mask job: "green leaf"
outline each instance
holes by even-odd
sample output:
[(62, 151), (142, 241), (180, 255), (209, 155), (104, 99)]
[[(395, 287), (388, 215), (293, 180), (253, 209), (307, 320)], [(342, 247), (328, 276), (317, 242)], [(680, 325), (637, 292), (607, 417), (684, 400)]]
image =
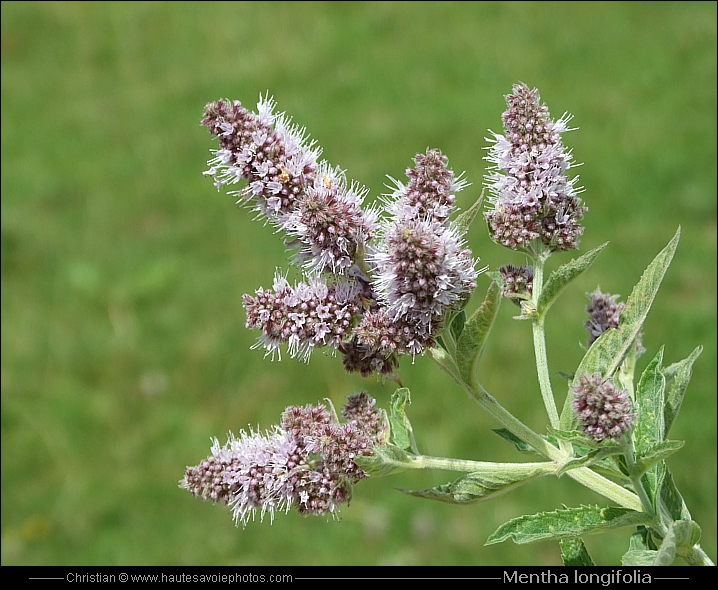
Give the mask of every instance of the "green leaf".
[(603, 461), (608, 457), (621, 453), (624, 448), (618, 445), (612, 445), (605, 448), (594, 449), (583, 455), (570, 459), (563, 464), (556, 472), (557, 477), (560, 477), (569, 470), (584, 466), (593, 466)]
[(673, 523), (672, 527), (675, 533), (676, 542), (677, 548), (692, 548), (699, 543), (701, 536), (701, 528), (697, 523), (691, 520), (682, 520)]
[(565, 538), (560, 540), (559, 543), (564, 566), (594, 566), (595, 564), (588, 553), (583, 540), (579, 537), (573, 538)]
[(657, 554), (656, 550), (630, 550), (624, 554), (621, 559), (621, 564), (624, 566), (649, 566), (653, 565)]
[(605, 243), (575, 259), (563, 265), (551, 273), (544, 286), (539, 297), (537, 308), (539, 319), (544, 316), (553, 303), (568, 285), (572, 281), (590, 267), (600, 252), (607, 246), (608, 242)]
[(637, 459), (634, 466), (632, 475), (635, 477), (640, 477), (650, 468), (657, 463), (665, 459), (684, 446), (684, 441), (667, 440), (645, 450)]
[(461, 379), (467, 384), (473, 386), (477, 385), (477, 370), (486, 342), (500, 305), (501, 297), (501, 290), (499, 284), (496, 280), (492, 280), (488, 288), (486, 296), (482, 304), (471, 316), (466, 322), (457, 342), (456, 362)]
[(373, 447), (373, 455), (367, 455), (355, 457), (354, 462), (365, 472), (372, 477), (381, 477), (400, 472), (411, 466), (411, 457), (402, 449), (390, 444), (388, 445), (377, 445)]
[(496, 497), (537, 478), (553, 472), (555, 466), (549, 462), (537, 464), (516, 464), (507, 469), (506, 464), (501, 464), (494, 467), (488, 466), (484, 470), (466, 474), (452, 483), (425, 490), (399, 490), (408, 495), (455, 504), (465, 504), (483, 501)]
[(466, 313), (464, 309), (461, 309), (452, 319), (449, 325), (452, 334), (455, 339), (459, 339), (458, 338), (463, 331), (466, 320)]
[(637, 531), (632, 534), (629, 543), (629, 550), (622, 556), (621, 563), (625, 566), (639, 566), (652, 565), (657, 553), (653, 544), (650, 540), (648, 531), (645, 527), (639, 526)]
[(689, 554), (694, 545), (700, 540), (700, 528), (694, 521), (676, 521), (671, 524), (655, 555), (652, 565), (661, 566), (671, 565), (675, 560), (676, 556), (682, 554)]
[(690, 520), (691, 516), (681, 494), (675, 485), (671, 474), (666, 466), (662, 489), (661, 490), (661, 498), (671, 517), (675, 520)]
[[(648, 266), (626, 301), (626, 306), (621, 314), (618, 328), (606, 330), (590, 347), (579, 364), (574, 381), (581, 375), (599, 372), (605, 377), (613, 376), (627, 353), (636, 340), (675, 252), (680, 236), (680, 226), (673, 238)], [(568, 398), (562, 415), (561, 425), (564, 426), (564, 415), (570, 422), (571, 416), (566, 415), (571, 406)]]
[(399, 388), (393, 393), (390, 404), (390, 413), (389, 418), (391, 429), (391, 443), (402, 450), (410, 450), (415, 454), (419, 454), (417, 450), (412, 428), (409, 420), (405, 412), (405, 407), (411, 403), (410, 396), (410, 392), (408, 388)]
[(657, 546), (653, 540), (652, 534), (649, 529), (642, 525), (637, 527), (637, 530), (632, 535), (629, 542), (629, 549), (634, 550), (656, 550)]
[(504, 428), (494, 429), (493, 431), (505, 440), (511, 443), (515, 446), (518, 451), (523, 452), (536, 452), (533, 448), (510, 431)]
[(510, 538), (517, 544), (522, 544), (551, 539), (556, 540), (569, 537), (575, 537), (588, 534), (594, 534), (609, 530), (652, 522), (652, 517), (645, 513), (635, 511), (625, 508), (613, 507), (603, 508), (597, 507), (583, 506), (578, 508), (563, 509), (554, 511), (522, 516), (511, 520), (499, 527), (487, 540), (486, 545), (502, 542)]
[[(643, 457), (651, 449), (662, 443), (665, 435), (664, 418), (664, 402), (665, 380), (662, 372), (663, 346), (645, 369), (639, 381), (636, 392), (636, 401), (638, 418), (633, 434), (637, 457)], [(665, 474), (665, 462), (659, 461), (646, 471), (642, 479), (654, 507), (658, 506), (661, 492), (661, 488)]]
[(461, 234), (466, 233), (477, 215), (481, 211), (484, 195), (484, 191), (483, 189), (478, 199), (465, 211), (456, 216), (453, 222), (456, 227)]
[(398, 491), (411, 496), (438, 501), (451, 504), (458, 504), (458, 502), (454, 500), (451, 490), (452, 483), (448, 483), (437, 486), (433, 488), (422, 490), (408, 490), (399, 488)]
[(686, 389), (692, 375), (692, 366), (698, 356), (702, 353), (703, 347), (699, 345), (691, 354), (688, 358), (671, 365), (664, 370), (664, 374), (666, 379), (666, 395), (664, 416), (665, 424), (665, 433), (667, 435), (680, 409)]
[(637, 455), (641, 456), (649, 449), (664, 441), (665, 433), (664, 406), (665, 379), (662, 372), (663, 346), (645, 369), (639, 381), (636, 392), (637, 418), (634, 434)]
[(438, 366), (453, 378), (456, 382), (460, 384), (462, 383), (462, 379), (459, 374), (459, 370), (457, 366), (454, 358), (450, 355), (445, 347), (435, 347), (428, 349), (427, 354)]
[(547, 427), (548, 432), (555, 436), (558, 439), (574, 444), (578, 444), (590, 448), (598, 448), (601, 446), (605, 446), (608, 444), (617, 444), (615, 443), (606, 442), (602, 445), (594, 441), (581, 431), (579, 430), (572, 430), (554, 429), (550, 427)]

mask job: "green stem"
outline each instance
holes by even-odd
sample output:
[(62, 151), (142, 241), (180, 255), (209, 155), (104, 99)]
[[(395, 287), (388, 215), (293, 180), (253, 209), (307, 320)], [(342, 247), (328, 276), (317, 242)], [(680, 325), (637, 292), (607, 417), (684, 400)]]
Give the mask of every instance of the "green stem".
[(433, 457), (422, 455), (410, 455), (411, 463), (409, 467), (415, 469), (433, 469), (464, 472), (468, 473), (475, 472), (506, 473), (514, 473), (519, 469), (534, 472), (538, 470), (548, 473), (556, 472), (557, 467), (556, 463), (550, 462), (510, 463), (500, 463), (466, 460), (438, 457)]
[[(532, 321), (533, 335), (536, 362), (539, 385), (543, 400), (551, 426), (555, 429), (560, 427), (559, 417), (550, 381), (547, 357), (543, 316), (539, 316)], [(543, 280), (545, 257), (540, 255), (534, 259), (534, 270), (532, 296), (533, 307), (538, 311), (538, 302), (543, 286)]]
[[(553, 461), (561, 465), (572, 458), (571, 454), (561, 450), (552, 445), (516, 418), (504, 408), (487, 392), (480, 385), (477, 392), (462, 382), (463, 386), (479, 405), (495, 418), (505, 427), (516, 436), (528, 444), (538, 452)], [(616, 483), (604, 477), (587, 467), (579, 467), (565, 472), (568, 476), (586, 487), (627, 508), (641, 512), (643, 507), (641, 501), (635, 494)]]
[[(518, 438), (528, 444), (538, 453), (560, 465), (571, 459), (571, 455), (551, 444), (515, 417), (502, 406), (479, 384), (475, 388), (465, 383), (461, 377), (454, 361), (443, 350), (436, 348), (430, 350), (431, 356), (440, 367), (444, 370), (485, 410), (503, 426)], [(642, 511), (642, 506), (638, 497), (618, 484), (606, 478), (586, 467), (580, 467), (567, 471), (567, 475), (576, 481), (622, 506), (638, 511)]]
[(684, 560), (691, 566), (715, 566), (713, 562), (705, 552), (699, 545), (694, 545), (687, 554), (679, 553)]
[(641, 478), (634, 475), (635, 471), (635, 452), (632, 443), (624, 444), (624, 456), (626, 461), (631, 483), (643, 507), (643, 512), (656, 516), (656, 514), (653, 505), (641, 481)]

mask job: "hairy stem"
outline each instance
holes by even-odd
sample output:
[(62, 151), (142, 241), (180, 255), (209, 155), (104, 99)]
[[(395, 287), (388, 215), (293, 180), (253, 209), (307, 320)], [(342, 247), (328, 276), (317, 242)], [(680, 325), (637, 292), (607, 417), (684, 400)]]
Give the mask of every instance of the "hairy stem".
[(411, 455), (411, 468), (420, 469), (433, 469), (471, 473), (471, 472), (512, 473), (519, 469), (525, 469), (528, 471), (534, 471), (539, 470), (548, 474), (555, 471), (558, 466), (553, 462), (508, 463), (500, 463), (466, 460), (438, 457), (433, 457), (422, 455)]

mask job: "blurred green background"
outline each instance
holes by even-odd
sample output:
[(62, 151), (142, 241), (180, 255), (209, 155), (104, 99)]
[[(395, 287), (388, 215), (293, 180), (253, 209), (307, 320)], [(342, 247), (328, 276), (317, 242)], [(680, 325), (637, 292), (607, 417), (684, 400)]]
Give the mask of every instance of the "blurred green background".
[[(371, 189), (371, 199), (385, 192), (386, 174), (401, 179), (415, 154), (435, 146), (473, 183), (457, 200), (465, 209), (481, 192), (488, 129), (500, 131), (504, 97), (518, 80), (537, 88), (555, 118), (569, 111), (578, 130), (563, 136), (578, 163), (588, 211), (580, 252), (611, 241), (594, 265), (564, 293), (548, 319), (548, 354), (552, 372), (572, 372), (583, 354), (586, 293), (598, 286), (625, 299), (646, 266), (681, 225), (679, 248), (645, 325), (641, 371), (664, 343), (666, 365), (684, 358), (698, 345), (705, 346), (671, 437), (688, 443), (667, 461), (703, 534), (702, 545), (716, 559), (716, 2), (318, 2), (51, 2), (2, 2), (2, 564), (215, 565), (559, 565), (557, 543), (483, 546), (486, 539), (502, 522), (522, 514), (605, 500), (568, 479), (544, 478), (488, 503), (457, 507), (404, 496), (394, 488), (424, 488), (450, 481), (451, 473), (409, 473), (360, 483), (338, 522), (289, 514), (237, 530), (226, 506), (202, 502), (176, 486), (186, 467), (209, 454), (210, 438), (251, 426), (268, 429), (286, 406), (330, 398), (338, 408), (348, 394), (365, 388), (385, 406), (393, 387), (344, 373), (339, 359), (316, 353), (308, 366), (289, 359), (272, 363), (251, 347), (258, 334), (245, 329), (241, 295), (271, 283), (275, 267), (287, 268), (286, 253), (278, 238), (202, 175), (215, 142), (199, 123), (205, 103), (226, 96), (253, 108), (265, 91), (324, 148), (322, 156)], [(519, 461), (525, 458), (490, 431), (498, 426), (425, 357), (403, 363), (400, 376), (412, 392), (411, 418), (422, 453), (479, 460)], [(483, 384), (501, 403), (535, 429), (545, 429), (528, 324), (512, 321), (517, 309), (504, 303), (482, 364)], [(469, 237), (475, 255), (492, 268), (524, 258), (492, 244), (480, 220)], [(629, 541), (623, 531), (586, 539), (596, 562), (616, 566)], [(566, 383), (556, 374), (553, 383), (562, 404)], [(562, 253), (550, 261), (549, 270), (572, 257)]]

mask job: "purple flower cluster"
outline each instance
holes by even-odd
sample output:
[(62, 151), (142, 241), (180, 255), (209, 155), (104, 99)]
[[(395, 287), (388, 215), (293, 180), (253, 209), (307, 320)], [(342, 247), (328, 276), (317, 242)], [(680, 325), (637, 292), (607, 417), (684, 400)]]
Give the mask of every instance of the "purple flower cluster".
[(556, 121), (551, 119), (547, 107), (541, 103), (538, 91), (521, 83), (513, 86), (513, 93), (506, 96), (508, 109), (502, 115), (505, 136), (494, 133), (493, 143), (486, 158), (492, 165), (486, 179), (492, 207), (485, 215), (493, 241), (512, 249), (524, 251), (536, 256), (542, 247), (552, 251), (577, 249), (579, 237), (584, 230), (580, 223), (586, 208), (577, 194), (576, 183), (577, 177), (569, 180), (565, 174), (573, 164), (571, 155), (562, 144), (561, 134), (569, 129), (567, 125), (571, 117), (567, 115)]
[(448, 168), (448, 159), (438, 150), (429, 149), (425, 154), (418, 154), (414, 159), (415, 167), (407, 169), (408, 184), (392, 179), (395, 185), (393, 193), (384, 197), (384, 216), (379, 226), (378, 237), (366, 254), (369, 275), (362, 316), (353, 331), (354, 337), (339, 348), (347, 371), (356, 371), (365, 376), (374, 373), (389, 374), (397, 367), (399, 355), (415, 356), (436, 345), (436, 338), (443, 328), (449, 311), (459, 309), (467, 300), (475, 287), (478, 274), (470, 250), (466, 247), (462, 232), (450, 221), (456, 194), (467, 185)]
[(582, 431), (596, 442), (600, 443), (604, 440), (618, 440), (635, 425), (636, 416), (633, 412), (631, 400), (626, 391), (617, 388), (611, 379), (603, 379), (599, 372), (592, 375), (580, 375), (572, 391), (574, 396), (573, 407), (579, 420), (583, 424)]
[(391, 195), (384, 195), (383, 220), (374, 208), (361, 208), (368, 191), (356, 183), (349, 183), (342, 171), (318, 160), (321, 150), (307, 141), (304, 130), (292, 125), (283, 114), (274, 114), (275, 101), (261, 98), (255, 115), (238, 103), (222, 100), (206, 105), (202, 122), (220, 142), (207, 172), (219, 187), (245, 182), (243, 189), (230, 192), (252, 207), (285, 234), (285, 242), (296, 251), (292, 261), (302, 268), (306, 278), (292, 287), (282, 275), (277, 275), (272, 289), (258, 289), (254, 295), (243, 295), (248, 327), (262, 331), (257, 345), (273, 357), (285, 343), (291, 356), (307, 361), (315, 348), (325, 346), (340, 351), (346, 369), (366, 375), (393, 373), (400, 355), (416, 356), (435, 344), (449, 311), (461, 308), (473, 291), (479, 271), (460, 230), (451, 220), (456, 194), (467, 185), (448, 168), (448, 159), (436, 149), (414, 157), (415, 167), (407, 169), (407, 184), (391, 179), (395, 186)]
[(313, 278), (307, 283), (300, 283), (292, 287), (282, 275), (277, 274), (272, 289), (259, 288), (254, 296), (244, 294), (243, 303), (247, 313), (246, 327), (261, 330), (262, 334), (256, 345), (264, 347), (268, 355), (280, 354), (280, 344), (287, 343), (290, 356), (308, 360), (313, 348), (328, 345), (336, 348), (351, 332), (353, 318), (359, 311), (354, 284), (347, 282), (328, 285), (324, 279), (317, 277)]
[[(618, 301), (619, 295), (613, 295), (601, 292), (599, 287), (594, 292), (586, 294), (590, 301), (586, 308), (589, 318), (584, 324), (589, 333), (589, 339), (587, 345), (589, 348), (593, 343), (602, 333), (611, 328), (618, 329), (621, 314), (625, 308), (625, 304)], [(642, 336), (639, 332), (636, 342), (636, 354), (641, 355), (645, 350), (642, 344)]]
[(274, 114), (275, 102), (265, 97), (259, 101), (256, 114), (250, 112), (237, 101), (232, 102), (223, 100), (207, 104), (202, 122), (219, 141), (220, 149), (214, 151), (215, 157), (209, 161), (210, 168), (204, 173), (214, 178), (217, 188), (246, 181), (244, 188), (229, 193), (252, 207), (287, 235), (287, 243), (299, 249), (297, 258), (309, 271), (343, 273), (353, 265), (358, 252), (375, 231), (376, 215), (372, 210), (362, 211), (362, 202), (368, 191), (355, 183), (348, 184), (342, 172), (319, 160), (320, 150), (306, 139), (304, 130), (292, 124), (283, 114)]
[(530, 299), (532, 294), (533, 286), (533, 279), (534, 271), (533, 266), (527, 266), (519, 267), (509, 264), (498, 268), (503, 280), (502, 289), (502, 296), (512, 299)]
[[(394, 322), (403, 322), (414, 327), (413, 354), (419, 353), (442, 327), (447, 310), (460, 308), (474, 290), (479, 271), (458, 227), (449, 220), (456, 193), (467, 185), (456, 178), (448, 166), (448, 159), (439, 150), (427, 150), (425, 155), (420, 154), (415, 157), (416, 168), (406, 171), (410, 181), (406, 186), (400, 183), (387, 202), (388, 218), (379, 226), (380, 242), (368, 257), (374, 268), (373, 285), (381, 307), (385, 312), (376, 323), (380, 324), (387, 318)], [(395, 344), (401, 349), (401, 341)]]
[(373, 455), (373, 446), (384, 444), (387, 424), (384, 412), (375, 408), (375, 400), (364, 391), (350, 396), (342, 412), (343, 423), (323, 405), (286, 408), (280, 424), (265, 433), (241, 431), (238, 438), (230, 434), (227, 443), (222, 447), (215, 438), (209, 457), (196, 466), (188, 467), (179, 486), (204, 499), (228, 504), (232, 510), (236, 523), (244, 526), (260, 512), (260, 521), (267, 513), (272, 521), (277, 512), (287, 512), (294, 507), (301, 515), (337, 514), (340, 505), (350, 501), (353, 485), (367, 476), (354, 461), (357, 457)]

